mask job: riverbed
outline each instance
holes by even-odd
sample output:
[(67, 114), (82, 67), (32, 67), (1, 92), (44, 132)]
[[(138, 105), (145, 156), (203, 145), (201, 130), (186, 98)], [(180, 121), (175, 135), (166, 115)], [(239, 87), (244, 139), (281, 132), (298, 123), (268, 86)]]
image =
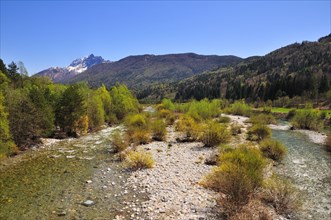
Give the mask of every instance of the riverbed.
[(288, 153), (282, 163), (275, 168), (276, 172), (285, 177), (290, 179), (301, 192), (303, 197), (302, 199), (303, 203), (302, 209), (297, 213), (298, 219), (313, 219), (326, 220), (331, 219), (331, 157), (330, 153), (326, 152), (322, 145), (313, 143), (307, 134), (289, 130), (273, 130), (273, 137), (284, 143), (288, 149)]
[[(125, 171), (120, 163), (113, 160), (113, 156), (109, 151), (111, 148), (110, 135), (115, 128), (107, 128), (98, 132), (76, 139), (69, 139), (60, 141), (45, 147), (29, 151), (1, 163), (0, 166), (0, 219), (104, 219), (114, 219), (118, 216), (128, 217), (138, 213), (134, 206), (147, 199), (144, 191), (140, 191), (125, 186), (126, 179), (130, 176), (129, 172)], [(93, 201), (91, 205), (83, 204), (88, 200)]]

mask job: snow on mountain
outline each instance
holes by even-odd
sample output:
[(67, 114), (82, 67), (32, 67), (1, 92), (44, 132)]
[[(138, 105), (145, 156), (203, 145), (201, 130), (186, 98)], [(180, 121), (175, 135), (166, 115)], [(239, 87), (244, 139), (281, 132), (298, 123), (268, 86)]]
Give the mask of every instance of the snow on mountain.
[(83, 72), (93, 66), (102, 63), (108, 63), (111, 61), (105, 60), (100, 56), (94, 56), (93, 54), (89, 54), (91, 55), (80, 58), (73, 60), (69, 66), (63, 68), (59, 67), (52, 67), (35, 74), (37, 76), (44, 76), (49, 77), (52, 81), (57, 82), (61, 82), (65, 80), (69, 79)]

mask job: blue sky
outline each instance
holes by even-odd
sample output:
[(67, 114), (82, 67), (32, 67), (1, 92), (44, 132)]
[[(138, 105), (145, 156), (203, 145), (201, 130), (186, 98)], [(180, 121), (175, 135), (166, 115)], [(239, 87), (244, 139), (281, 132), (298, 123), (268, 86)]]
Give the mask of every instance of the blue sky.
[(67, 66), (72, 60), (90, 54), (100, 55), (109, 60), (115, 61), (130, 55), (179, 53), (192, 52), (200, 54), (235, 55), (242, 57), (257, 55), (263, 55), (277, 48), (305, 40), (313, 41), (330, 33), (331, 8), (330, 0), (320, 1), (176, 1), (57, 1), (1, 1), (0, 38), (0, 56), (7, 64), (13, 61), (23, 61), (30, 75), (51, 66)]

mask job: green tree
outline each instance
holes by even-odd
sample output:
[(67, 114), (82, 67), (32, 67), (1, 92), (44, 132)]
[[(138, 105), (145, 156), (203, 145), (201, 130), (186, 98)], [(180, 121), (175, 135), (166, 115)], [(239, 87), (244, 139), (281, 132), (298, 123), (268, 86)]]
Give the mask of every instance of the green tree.
[(113, 116), (112, 117), (112, 121), (121, 120), (129, 113), (136, 113), (138, 112), (139, 104), (137, 99), (136, 99), (125, 85), (116, 84), (111, 90), (110, 93), (112, 99), (111, 102), (111, 107), (112, 105), (111, 111)]
[(40, 125), (40, 121), (38, 119), (37, 114), (37, 110), (27, 94), (25, 90), (19, 89), (8, 92), (7, 97), (9, 116), (10, 130), (16, 145), (23, 149), (26, 147), (28, 147), (38, 139), (42, 132)]
[[(0, 93), (0, 159), (5, 156), (9, 156), (16, 153), (16, 147), (14, 143), (11, 138), (10, 131), (9, 127), (8, 114), (5, 109), (4, 104), (4, 98), (1, 92)], [(0, 72), (1, 74), (1, 70)]]
[(86, 84), (73, 84), (68, 87), (63, 93), (57, 104), (56, 110), (55, 112), (56, 124), (60, 126), (61, 129), (69, 134), (73, 134), (76, 133), (75, 128), (76, 123), (86, 114), (86, 92), (87, 88)]
[(102, 100), (100, 96), (94, 94), (89, 98), (87, 106), (87, 112), (89, 121), (89, 128), (93, 130), (96, 129), (100, 128), (105, 122), (105, 113)]
[(110, 94), (104, 85), (100, 86), (95, 92), (96, 95), (101, 99), (104, 111), (104, 117), (106, 122), (110, 122), (111, 116), (111, 102), (112, 102)]

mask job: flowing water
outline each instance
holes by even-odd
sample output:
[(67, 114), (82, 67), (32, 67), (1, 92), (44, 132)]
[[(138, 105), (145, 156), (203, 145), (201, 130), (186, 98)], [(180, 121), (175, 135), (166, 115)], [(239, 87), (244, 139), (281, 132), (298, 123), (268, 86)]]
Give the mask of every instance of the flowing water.
[(288, 154), (281, 165), (276, 167), (276, 172), (292, 180), (295, 186), (300, 189), (303, 195), (303, 205), (298, 214), (298, 219), (331, 220), (331, 155), (323, 149), (323, 146), (312, 143), (307, 136), (295, 131), (289, 131), (273, 130), (273, 137), (283, 142), (288, 148)]
[[(0, 219), (103, 219), (114, 219), (116, 215), (126, 216), (131, 214), (129, 210), (123, 210), (124, 204), (131, 202), (137, 202), (145, 199), (144, 194), (135, 193), (125, 186), (126, 179), (129, 175), (121, 165), (121, 164), (112, 160), (112, 155), (108, 151), (111, 147), (109, 136), (114, 128), (107, 128), (96, 133), (88, 135), (78, 139), (70, 139), (62, 141), (46, 148), (34, 151), (29, 151), (15, 158), (10, 159), (0, 164)], [(88, 207), (81, 204), (87, 200), (95, 201), (95, 205)]]

